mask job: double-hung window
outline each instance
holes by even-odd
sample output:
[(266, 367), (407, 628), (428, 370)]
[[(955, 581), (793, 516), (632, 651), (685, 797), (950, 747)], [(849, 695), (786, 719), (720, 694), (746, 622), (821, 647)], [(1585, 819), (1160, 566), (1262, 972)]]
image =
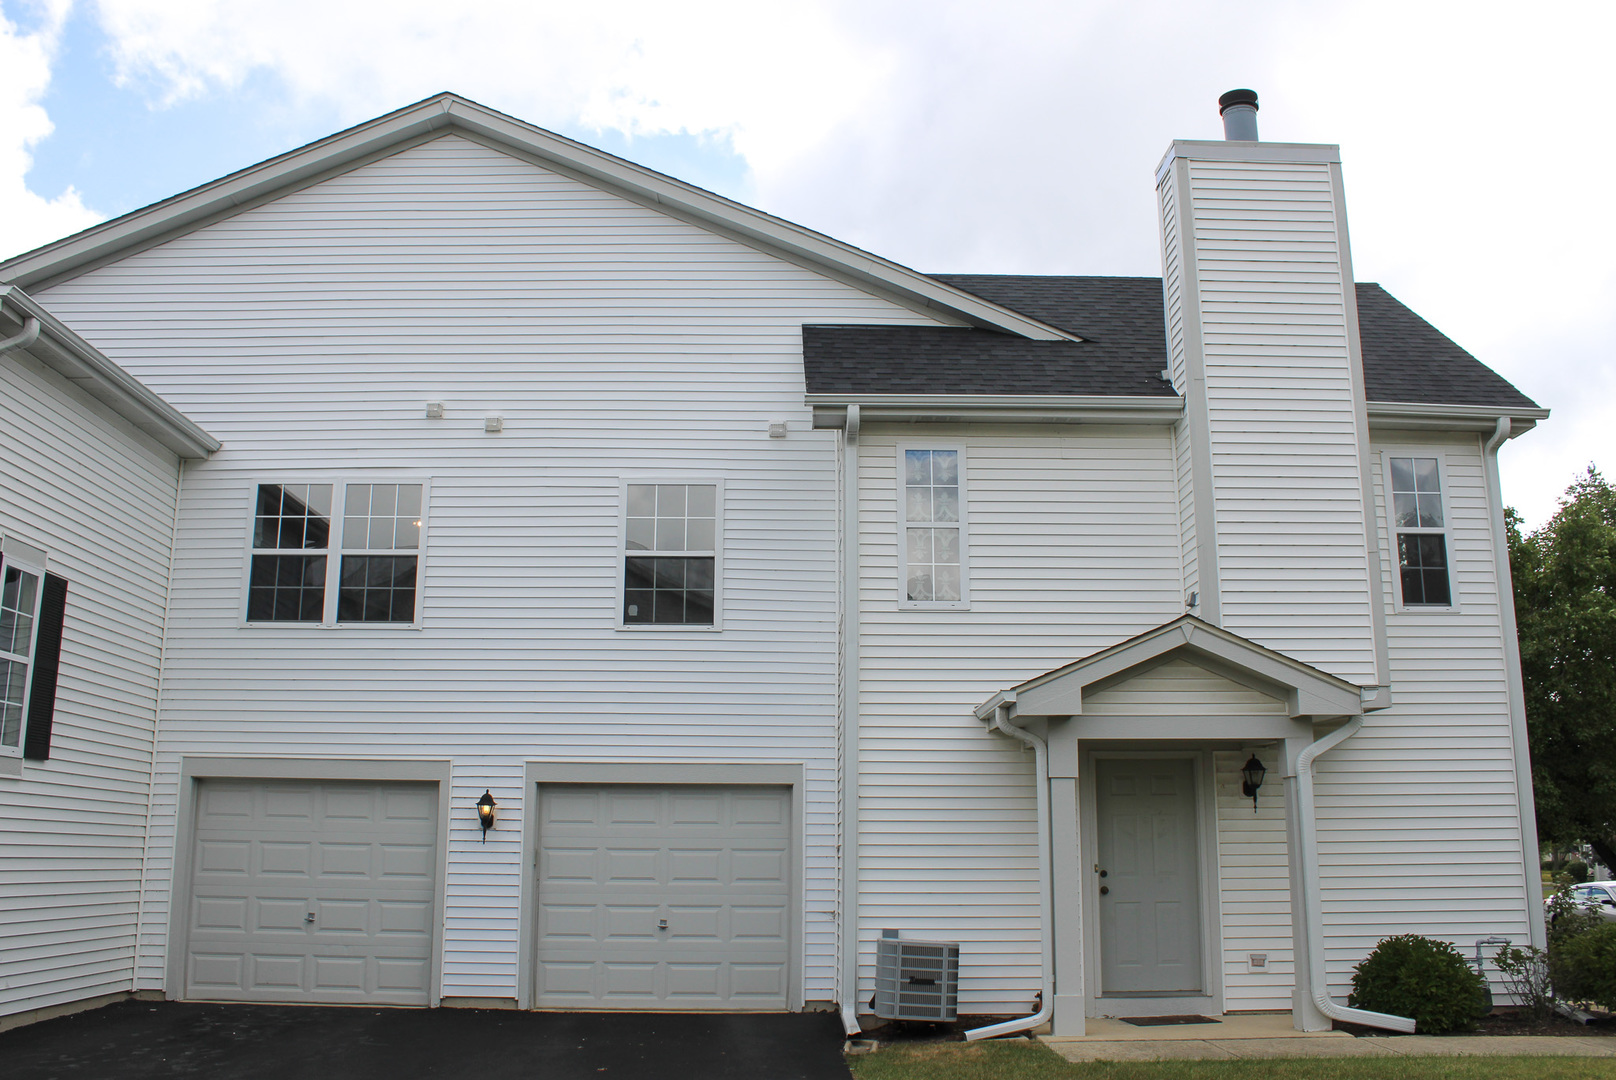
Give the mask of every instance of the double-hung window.
[(49, 759), (68, 582), (45, 569), (46, 553), (8, 538), (0, 542), (0, 766), (9, 772), (21, 766), (17, 758)]
[(902, 446), (898, 447), (901, 529), (899, 548), (900, 594), (904, 607), (933, 608), (963, 608), (968, 606), (968, 591), (964, 449), (956, 447)]
[(14, 557), (6, 559), (0, 569), (0, 754), (20, 755), (30, 676), (34, 665), (35, 634), (38, 621), (43, 569), (23, 564)]
[(1445, 512), (1440, 459), (1433, 456), (1401, 455), (1393, 453), (1387, 455), (1387, 481), (1389, 485), (1393, 537), (1398, 565), (1398, 588), (1403, 608), (1437, 608), (1453, 606), (1449, 559), (1450, 546)]
[(416, 624), (424, 491), (422, 484), (350, 483), (263, 484), (257, 487), (246, 609), (246, 621), (314, 624)]
[(624, 490), (622, 626), (629, 627), (643, 625), (717, 627), (719, 587), (720, 488), (715, 483), (627, 483)]

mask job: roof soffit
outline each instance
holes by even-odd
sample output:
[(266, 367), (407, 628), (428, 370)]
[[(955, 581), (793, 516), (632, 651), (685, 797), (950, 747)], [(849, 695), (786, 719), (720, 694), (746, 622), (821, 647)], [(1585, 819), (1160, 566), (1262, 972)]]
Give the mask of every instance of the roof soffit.
[(450, 133), (464, 135), (742, 241), (938, 318), (1039, 340), (1075, 340), (1075, 335), (860, 249), (519, 120), (446, 92), (0, 263), (0, 281), (31, 288), (53, 284), (301, 188)]

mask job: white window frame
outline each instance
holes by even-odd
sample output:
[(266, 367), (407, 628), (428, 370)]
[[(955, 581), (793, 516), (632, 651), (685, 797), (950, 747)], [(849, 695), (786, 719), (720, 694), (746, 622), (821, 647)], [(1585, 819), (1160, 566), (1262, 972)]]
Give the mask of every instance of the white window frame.
[[(246, 491), (245, 555), (238, 608), (241, 627), (316, 630), (340, 629), (346, 632), (370, 630), (398, 631), (422, 629), (423, 619), (431, 495), (431, 479), (414, 475), (368, 475), (361, 469), (353, 473), (300, 476), (274, 476), (255, 478)], [(410, 622), (337, 621), (341, 579), (341, 565), (343, 554), (410, 554), (410, 549), (394, 549), (391, 553), (362, 548), (345, 549), (343, 534), (347, 485), (420, 485), (422, 489), (421, 521), (419, 546), (413, 551), (417, 561), (414, 620)], [(326, 577), (321, 621), (248, 620), (253, 554), (260, 552), (254, 546), (259, 486), (266, 485), (330, 485), (332, 489), (332, 510), (328, 546), (324, 549), (303, 549), (308, 554), (323, 550), (326, 557)]]
[(18, 653), (2, 653), (5, 658), (25, 662), (27, 673), (23, 684), (22, 713), (19, 718), (16, 747), (0, 744), (0, 757), (21, 759), (26, 742), (33, 681), (37, 665), (37, 642), (39, 627), (39, 611), (43, 597), (46, 573), (47, 556), (45, 552), (11, 539), (0, 539), (0, 554), (5, 568), (15, 568), (33, 575), (37, 578), (32, 614), (32, 626), (28, 653), (25, 659)]
[[(1460, 590), (1456, 567), (1450, 494), (1451, 476), (1446, 456), (1443, 452), (1430, 447), (1407, 446), (1381, 448), (1382, 499), (1388, 542), (1388, 564), (1391, 570), (1396, 611), (1400, 613), (1451, 613), (1460, 611)], [(1441, 529), (1429, 528), (1400, 529), (1397, 525), (1392, 475), (1393, 458), (1423, 458), (1436, 460), (1444, 525)], [(1447, 605), (1404, 603), (1398, 536), (1400, 532), (1429, 535), (1442, 535), (1446, 560), (1450, 601)]]
[[(896, 445), (895, 468), (897, 547), (897, 601), (900, 610), (969, 610), (971, 601), (969, 563), (969, 502), (967, 472), (967, 448), (963, 442), (950, 440), (907, 440)], [(958, 453), (959, 503), (960, 599), (956, 601), (920, 601), (908, 599), (907, 590), (907, 531), (909, 524), (906, 519), (907, 492), (905, 455), (909, 450), (952, 451)]]
[[(637, 476), (621, 478), (619, 484), (618, 523), (614, 572), (616, 581), (614, 622), (617, 630), (635, 632), (714, 633), (722, 630), (724, 602), (725, 484), (722, 478), (706, 475), (673, 475), (669, 476)], [(631, 485), (702, 485), (715, 487), (714, 550), (710, 553), (714, 560), (714, 608), (712, 624), (666, 623), (629, 623), (625, 621), (626, 587), (626, 559), (631, 556), (666, 555), (672, 557), (707, 557), (708, 552), (681, 552), (630, 551), (627, 546), (628, 494)]]

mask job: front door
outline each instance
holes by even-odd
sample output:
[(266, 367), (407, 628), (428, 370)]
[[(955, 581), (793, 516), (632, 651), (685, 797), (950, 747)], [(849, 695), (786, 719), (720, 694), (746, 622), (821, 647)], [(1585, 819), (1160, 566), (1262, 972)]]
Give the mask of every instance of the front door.
[(1098, 758), (1095, 762), (1099, 882), (1101, 994), (1202, 992), (1201, 931), (1194, 761), (1182, 758)]

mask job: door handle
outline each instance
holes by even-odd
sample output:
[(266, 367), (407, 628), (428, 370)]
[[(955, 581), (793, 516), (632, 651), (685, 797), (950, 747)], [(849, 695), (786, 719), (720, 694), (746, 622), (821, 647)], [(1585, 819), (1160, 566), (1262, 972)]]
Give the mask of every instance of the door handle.
[(660, 920), (657, 925), (657, 929), (662, 930), (668, 930), (668, 923), (665, 918)]
[(1102, 885), (1099, 890), (1100, 895), (1106, 895), (1110, 892), (1108, 886)]

